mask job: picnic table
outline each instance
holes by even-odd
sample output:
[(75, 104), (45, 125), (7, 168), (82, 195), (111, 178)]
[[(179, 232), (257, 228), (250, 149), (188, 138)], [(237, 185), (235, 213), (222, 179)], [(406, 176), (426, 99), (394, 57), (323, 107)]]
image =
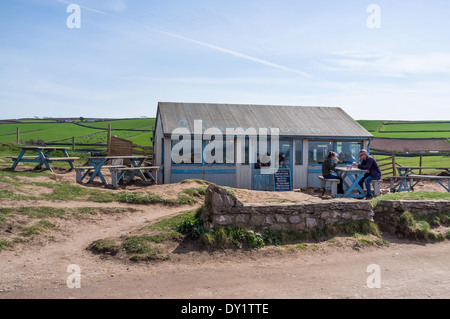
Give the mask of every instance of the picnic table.
[[(344, 194), (340, 195), (340, 194), (336, 195), (339, 197), (344, 197), (361, 198), (365, 197), (365, 193), (358, 183), (364, 176), (367, 170), (362, 170), (358, 168), (351, 166), (339, 166), (335, 168), (335, 171), (339, 172), (342, 179), (343, 180)], [(355, 190), (360, 192), (357, 194), (351, 192)]]
[[(126, 182), (130, 182), (137, 174), (144, 182), (149, 182), (145, 175), (145, 172), (157, 184), (156, 174), (151, 172), (156, 170), (160, 167), (154, 166), (143, 166), (144, 162), (149, 157), (145, 156), (94, 156), (88, 158), (90, 166), (80, 167), (75, 168), (77, 173), (76, 182), (81, 183), (92, 171), (92, 173), (87, 183), (91, 183), (97, 177), (106, 185), (108, 184), (102, 172), (105, 169), (109, 169), (111, 173), (111, 183), (114, 188), (117, 188), (119, 181), (123, 179), (126, 171), (131, 173)], [(125, 160), (129, 162), (130, 166), (124, 165)]]
[[(37, 146), (22, 146), (20, 154), (17, 156), (9, 156), (8, 158), (12, 159), (14, 162), (11, 168), (14, 171), (17, 166), (20, 162), (27, 163), (37, 163), (36, 169), (40, 169), (44, 165), (48, 170), (53, 171), (50, 164), (56, 161), (61, 162), (66, 162), (70, 165), (71, 169), (74, 169), (73, 162), (79, 159), (79, 157), (70, 157), (66, 150), (70, 149), (66, 147), (59, 147)], [(53, 157), (51, 154), (56, 151), (62, 151), (63, 155), (62, 157)], [(24, 156), (28, 152), (34, 152), (38, 155), (30, 156)]]
[[(450, 187), (450, 176), (434, 176), (428, 175), (414, 174), (413, 170), (420, 170), (425, 169), (438, 170), (450, 172), (450, 167), (434, 167), (412, 166), (403, 166), (396, 168), (400, 176), (394, 176), (390, 177), (390, 188), (391, 192), (414, 191), (414, 186), (418, 183), (423, 180), (430, 180), (435, 181), (438, 183), (448, 191), (449, 191)], [(440, 180), (447, 180), (449, 184), (447, 188)], [(396, 185), (395, 181), (396, 179), (400, 179)], [(414, 179), (417, 181), (414, 184)], [(407, 184), (409, 180), (409, 185)]]

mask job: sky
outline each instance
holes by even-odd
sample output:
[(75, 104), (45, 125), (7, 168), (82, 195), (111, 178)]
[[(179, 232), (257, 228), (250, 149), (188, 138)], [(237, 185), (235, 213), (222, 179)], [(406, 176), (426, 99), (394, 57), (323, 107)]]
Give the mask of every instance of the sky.
[(450, 0), (417, 1), (345, 0), (340, 1), (264, 0), (68, 0), (0, 0), (0, 119), (13, 119), (31, 117), (86, 117), (113, 118), (155, 117), (158, 102), (178, 102), (256, 104), (340, 107), (356, 120), (450, 120)]

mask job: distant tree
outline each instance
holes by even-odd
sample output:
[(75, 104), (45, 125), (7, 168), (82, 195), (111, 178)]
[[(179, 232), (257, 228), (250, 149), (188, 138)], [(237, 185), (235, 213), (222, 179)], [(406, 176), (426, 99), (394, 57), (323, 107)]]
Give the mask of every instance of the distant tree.
[(79, 119), (81, 123), (82, 122), (85, 120), (84, 117), (80, 117)]

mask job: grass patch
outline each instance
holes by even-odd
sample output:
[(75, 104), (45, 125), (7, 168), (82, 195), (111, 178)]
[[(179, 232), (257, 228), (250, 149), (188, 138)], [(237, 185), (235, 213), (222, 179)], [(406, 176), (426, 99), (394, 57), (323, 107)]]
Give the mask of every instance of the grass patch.
[(195, 187), (182, 190), (182, 194), (183, 193), (191, 197), (201, 197), (205, 195), (208, 186), (202, 186), (200, 187)]
[(104, 254), (115, 255), (119, 252), (124, 252), (130, 260), (135, 262), (144, 261), (167, 260), (171, 256), (164, 251), (164, 242), (168, 241), (179, 240), (181, 235), (177, 230), (178, 226), (187, 218), (194, 218), (196, 211), (192, 210), (170, 218), (165, 219), (153, 224), (144, 227), (143, 230), (152, 232), (152, 234), (143, 234), (127, 237), (120, 243), (114, 239), (109, 238), (96, 240), (88, 246), (88, 249), (95, 253)]
[[(43, 171), (31, 171), (21, 172), (13, 171), (8, 168), (0, 170), (0, 177), (2, 177), (4, 183), (5, 182), (4, 177), (7, 177), (14, 180), (19, 180), (21, 176), (22, 177), (34, 178), (41, 177), (50, 177), (54, 176), (48, 171), (47, 170)], [(13, 162), (11, 160), (11, 167)]]
[(19, 207), (21, 208), (14, 209), (12, 213), (20, 215), (24, 215), (29, 217), (30, 218), (40, 219), (45, 218), (62, 217), (63, 215), (67, 215), (71, 213), (72, 212), (68, 209), (61, 209), (50, 207)]
[(442, 213), (426, 215), (415, 214), (410, 212), (405, 212), (399, 217), (398, 226), (400, 234), (408, 238), (416, 240), (426, 240), (443, 241), (447, 237), (448, 233), (444, 234), (435, 232), (431, 230), (430, 223), (436, 226), (449, 223), (450, 213)]
[(412, 192), (389, 193), (382, 195), (370, 200), (371, 203), (374, 208), (378, 205), (380, 201), (385, 200), (391, 200), (414, 199), (431, 199), (446, 200), (450, 200), (450, 193), (446, 192), (440, 192), (420, 191), (416, 191)]
[(168, 257), (164, 255), (164, 250), (160, 247), (152, 243), (152, 239), (147, 235), (140, 235), (138, 236), (133, 236), (128, 238), (123, 242), (121, 246), (127, 253), (127, 254), (131, 255), (130, 260), (135, 261), (143, 261), (167, 259)]
[(64, 208), (57, 208), (44, 206), (40, 207), (39, 206), (35, 207), (23, 206), (18, 208), (0, 208), (0, 223), (4, 217), (4, 219), (12, 218), (13, 215), (21, 215), (26, 216), (33, 219), (54, 218), (59, 218), (70, 215), (84, 215), (88, 214), (92, 215), (98, 213), (103, 213), (107, 214), (116, 213), (123, 213), (128, 211), (133, 212), (137, 209), (126, 208), (128, 209), (118, 208), (103, 208), (81, 207), (76, 208), (72, 209)]
[(61, 182), (57, 183), (33, 183), (37, 186), (46, 187), (53, 189), (53, 193), (42, 195), (42, 199), (47, 200), (85, 200), (97, 202), (111, 202), (115, 199), (113, 194), (103, 192), (99, 190), (87, 189), (69, 182)]
[(148, 204), (163, 203), (164, 199), (158, 195), (150, 193), (145, 194), (143, 193), (122, 192), (117, 195), (117, 200), (120, 202), (128, 203), (141, 204)]
[(201, 245), (206, 248), (212, 249), (217, 248), (260, 248), (265, 245), (263, 237), (261, 233), (257, 231), (251, 229), (247, 229), (239, 227), (221, 227), (211, 231), (204, 231), (198, 236), (198, 240)]
[(14, 245), (14, 243), (13, 242), (8, 240), (0, 239), (0, 251), (7, 247), (13, 247)]
[(47, 220), (40, 220), (38, 223), (32, 226), (27, 227), (23, 227), (21, 231), (21, 235), (26, 237), (29, 236), (37, 234), (43, 232), (45, 232), (46, 229), (55, 227), (57, 225)]
[(269, 229), (254, 229), (238, 227), (222, 227), (212, 230), (201, 229), (202, 225), (200, 221), (191, 217), (184, 220), (178, 229), (182, 233), (190, 236), (198, 241), (204, 248), (259, 248), (264, 246), (302, 244), (308, 241), (314, 241), (319, 242), (340, 235), (359, 236), (360, 242), (369, 241), (380, 245), (388, 243), (382, 240), (380, 232), (375, 222), (365, 220), (361, 221), (352, 221), (340, 224), (328, 225), (323, 228), (316, 227), (305, 231), (277, 231)]
[(158, 222), (145, 227), (146, 229), (153, 230), (175, 234), (180, 234), (177, 230), (177, 229), (182, 222), (187, 218), (194, 218), (196, 215), (198, 210), (202, 208), (203, 206), (197, 210), (185, 212), (176, 216), (162, 220)]
[(110, 238), (105, 238), (107, 239), (100, 239), (93, 242), (89, 245), (88, 250), (98, 254), (106, 254), (115, 255), (119, 252), (120, 248), (120, 246), (115, 240)]
[[(39, 196), (36, 196), (19, 194), (13, 190), (0, 190), (0, 198), (6, 198), (12, 200), (76, 200), (83, 201), (106, 202), (111, 202), (115, 200), (117, 195), (99, 190), (84, 188), (78, 185), (73, 185), (71, 182), (63, 181), (57, 183), (49, 182), (46, 183), (42, 182), (26, 182), (14, 181), (14, 182), (5, 180), (4, 182), (12, 184), (19, 191), (22, 186), (30, 186), (48, 188), (52, 190), (49, 194), (44, 192)], [(18, 176), (24, 176), (23, 173), (14, 173)], [(17, 176), (15, 180), (18, 180)]]
[(151, 193), (140, 193), (126, 192), (122, 192), (116, 195), (116, 199), (120, 202), (130, 203), (137, 204), (156, 204), (179, 205), (183, 205), (187, 204), (191, 205), (197, 202), (190, 196), (183, 194), (179, 194), (176, 199), (165, 199), (158, 195)]

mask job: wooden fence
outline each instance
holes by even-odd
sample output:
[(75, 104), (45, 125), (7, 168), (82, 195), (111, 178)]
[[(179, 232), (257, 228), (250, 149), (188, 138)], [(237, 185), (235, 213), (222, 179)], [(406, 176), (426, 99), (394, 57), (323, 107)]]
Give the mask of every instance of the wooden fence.
[[(400, 167), (403, 166), (395, 162), (395, 154), (392, 155), (392, 156), (380, 159), (377, 159), (377, 163), (379, 164), (380, 169), (383, 176), (397, 176), (397, 171), (396, 166)], [(382, 163), (380, 165), (380, 162), (384, 162)]]
[(151, 161), (153, 153), (153, 148), (139, 145), (134, 143), (131, 141), (114, 136), (110, 136), (108, 140), (108, 152), (107, 150), (109, 156), (120, 156), (137, 155), (141, 155), (148, 156)]

